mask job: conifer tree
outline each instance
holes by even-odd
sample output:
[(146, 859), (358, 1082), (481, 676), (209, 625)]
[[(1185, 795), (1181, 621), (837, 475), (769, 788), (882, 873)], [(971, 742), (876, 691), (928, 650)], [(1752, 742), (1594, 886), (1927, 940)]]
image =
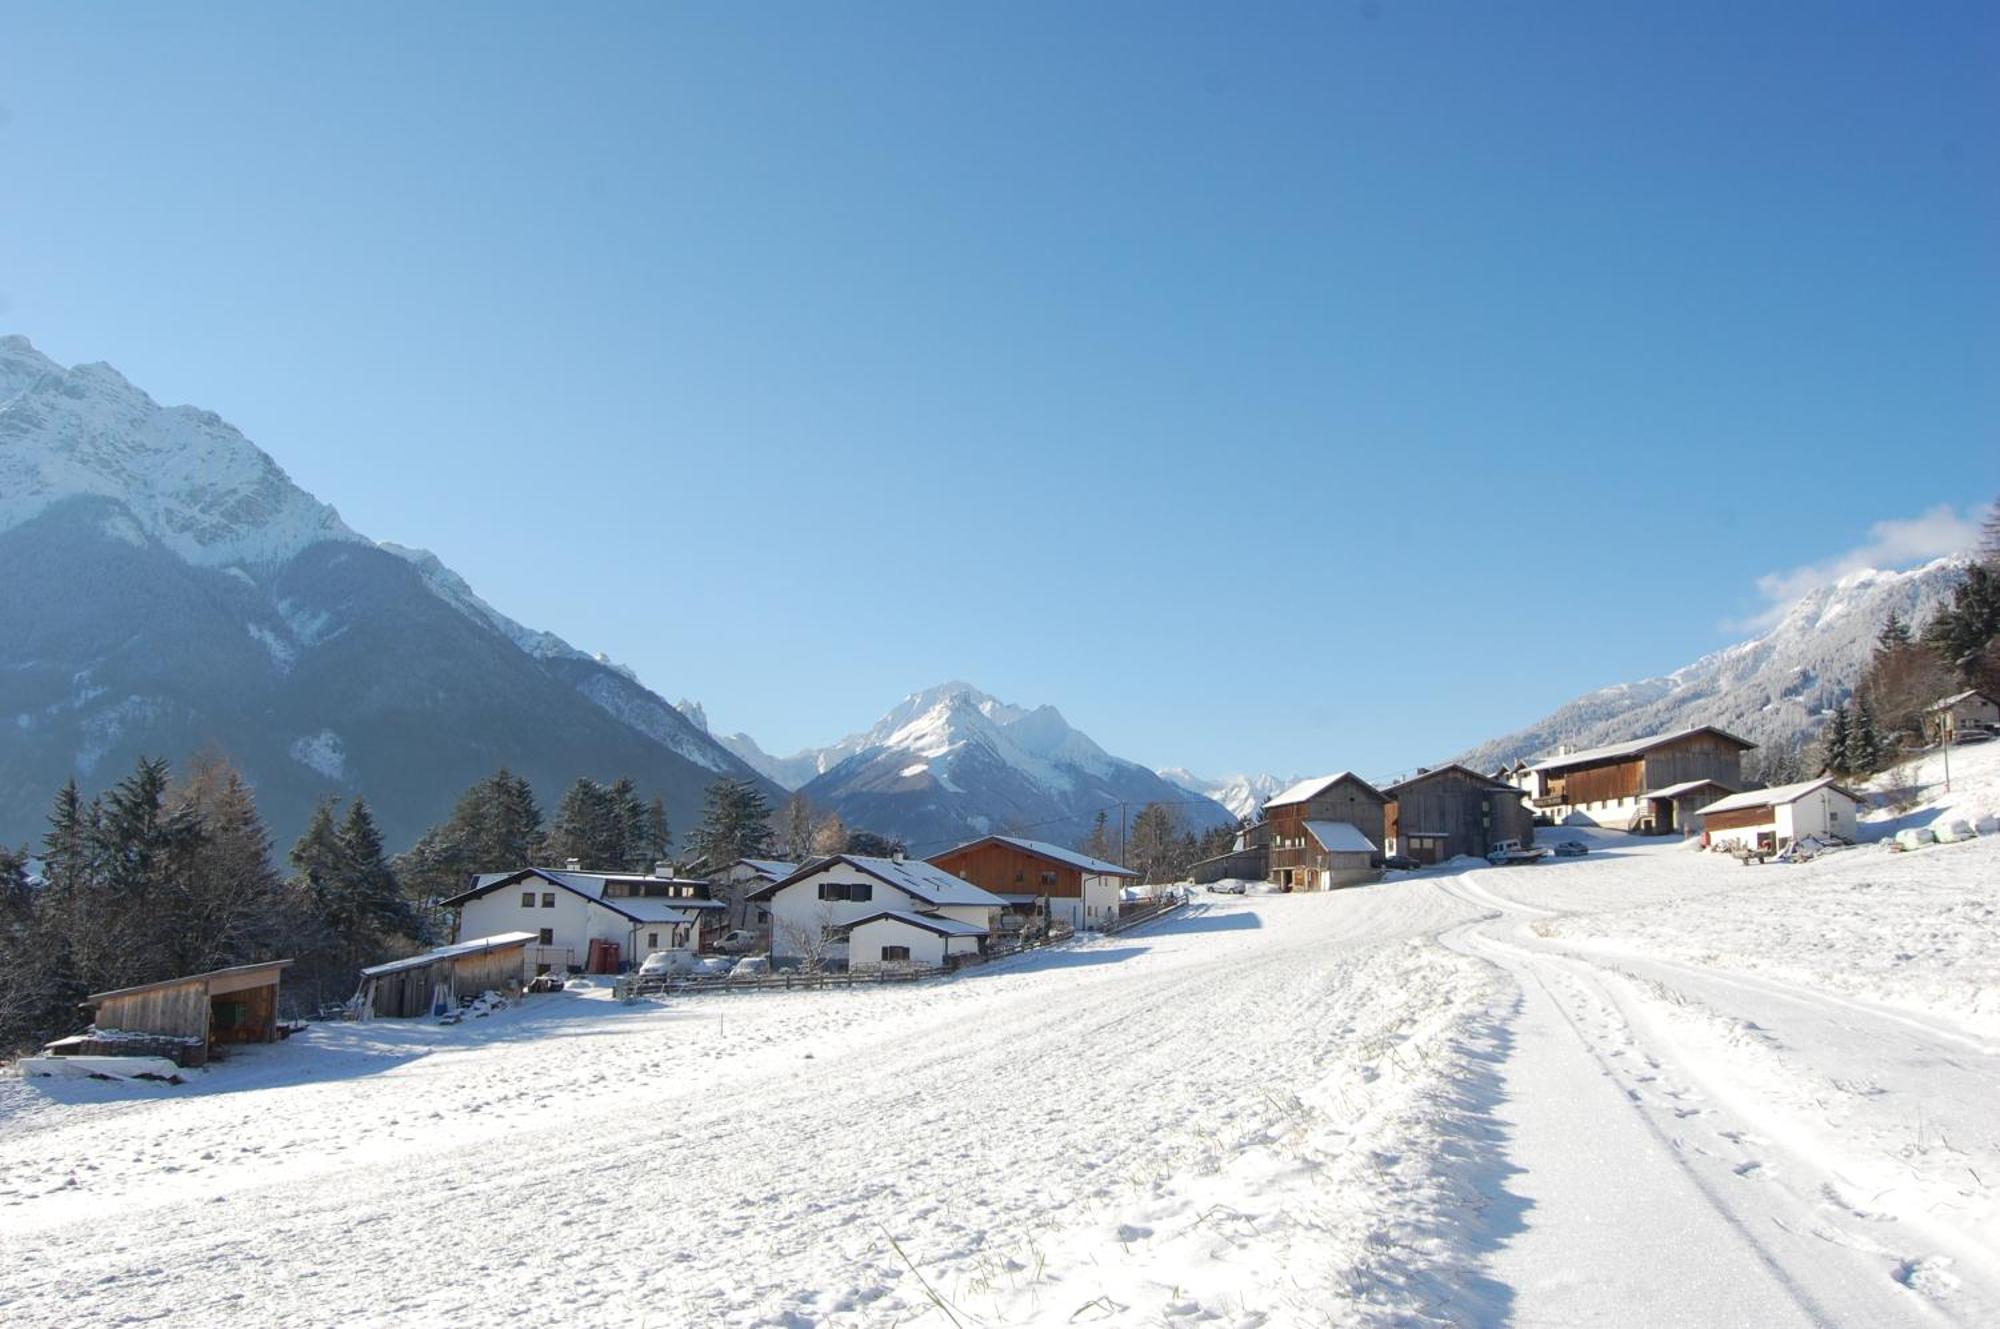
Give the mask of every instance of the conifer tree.
[(1870, 775), (1880, 769), (1883, 763), (1883, 748), (1870, 711), (1866, 703), (1859, 703), (1855, 706), (1848, 736), (1845, 770), (1853, 775)]
[(1822, 731), (1819, 758), (1821, 773), (1845, 774), (1848, 769), (1847, 764), (1851, 729), (1847, 707), (1843, 705), (1834, 710)]
[(709, 785), (705, 800), (703, 822), (693, 837), (694, 847), (709, 863), (712, 870), (739, 859), (769, 857), (774, 836), (769, 804), (761, 790), (752, 782), (724, 777)]

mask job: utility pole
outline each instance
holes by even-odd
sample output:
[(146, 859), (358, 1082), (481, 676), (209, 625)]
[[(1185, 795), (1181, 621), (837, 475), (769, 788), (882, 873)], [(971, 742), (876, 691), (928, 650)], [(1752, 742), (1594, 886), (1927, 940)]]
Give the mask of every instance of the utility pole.
[(1129, 868), (1127, 845), (1126, 812), (1127, 804), (1121, 799), (1119, 806), (1121, 815), (1120, 832), (1120, 853), (1119, 862), (1121, 867)]

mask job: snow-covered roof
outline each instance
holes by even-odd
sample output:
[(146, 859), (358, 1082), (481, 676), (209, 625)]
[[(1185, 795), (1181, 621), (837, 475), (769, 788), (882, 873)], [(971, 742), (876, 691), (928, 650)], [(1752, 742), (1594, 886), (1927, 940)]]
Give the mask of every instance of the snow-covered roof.
[(372, 977), (422, 967), (441, 960), (457, 958), (515, 946), (521, 946), (537, 941), (537, 934), (528, 932), (509, 932), (438, 947), (409, 957), (360, 969), (361, 976)]
[(1374, 853), (1377, 848), (1359, 829), (1347, 822), (1307, 821), (1303, 826), (1328, 853)]
[(1264, 807), (1267, 814), (1270, 808), (1308, 801), (1342, 781), (1352, 780), (1379, 797), (1379, 791), (1351, 772), (1343, 770), (1327, 776), (1311, 778), (1297, 782), (1265, 802)]
[(1971, 699), (1978, 698), (1993, 704), (2000, 704), (1995, 699), (1976, 689), (1969, 689), (1947, 697), (1942, 698), (1928, 706), (1926, 711), (1941, 711)]
[(1382, 786), (1380, 792), (1392, 798), (1405, 788), (1449, 773), (1456, 772), (1480, 784), (1513, 792), (1515, 787), (1495, 777), (1486, 775), (1458, 763), (1449, 763), (1444, 765), (1421, 770), (1404, 779)]
[(1708, 805), (1702, 811), (1704, 815), (1723, 812), (1789, 804), (1811, 793), (1824, 789), (1830, 789), (1858, 802), (1858, 795), (1837, 784), (1833, 776), (1824, 776), (1817, 779), (1763, 789), (1752, 790), (1726, 797)]
[(1001, 898), (928, 862), (889, 858), (839, 854), (812, 862), (789, 876), (751, 892), (747, 898), (753, 900), (768, 900), (785, 888), (843, 865), (882, 881), (927, 904), (935, 906), (954, 905), (999, 908), (1006, 904)]
[(881, 921), (890, 921), (915, 927), (942, 936), (986, 936), (988, 931), (985, 927), (945, 917), (898, 910), (883, 910), (868, 915), (848, 925), (846, 930), (851, 931), (866, 924)]
[(730, 866), (742, 865), (749, 868), (758, 875), (770, 880), (777, 880), (790, 875), (797, 871), (800, 865), (794, 862), (745, 858)]
[(644, 874), (602, 874), (540, 868), (527, 868), (507, 872), (478, 874), (474, 888), (440, 902), (443, 907), (457, 908), (500, 887), (533, 877), (544, 880), (635, 922), (689, 921), (684, 914), (664, 911), (701, 911), (727, 907), (720, 902), (698, 898), (676, 897), (604, 897), (604, 886), (609, 881), (656, 884), (661, 883), (706, 887), (706, 882), (690, 879), (665, 878)]
[(1639, 797), (1647, 799), (1676, 798), (1702, 788), (1712, 786), (1728, 792), (1734, 792), (1734, 787), (1715, 779), (1697, 779), (1646, 792)]
[(1703, 725), (1664, 735), (1657, 735), (1569, 753), (1542, 760), (1528, 768), (1536, 772), (1562, 769), (1641, 754), (1698, 733), (1713, 733), (1746, 749), (1755, 748), (1756, 744), (1715, 726)]
[(1063, 863), (1090, 874), (1129, 877), (1140, 876), (1137, 872), (1086, 854), (1045, 842), (1005, 835), (988, 835), (931, 857), (933, 862), (985, 843), (1002, 843), (1039, 857)]

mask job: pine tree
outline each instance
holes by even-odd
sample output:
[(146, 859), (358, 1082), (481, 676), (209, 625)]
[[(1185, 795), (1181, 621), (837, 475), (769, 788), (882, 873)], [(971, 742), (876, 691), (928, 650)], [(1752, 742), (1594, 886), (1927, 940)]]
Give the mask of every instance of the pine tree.
[(1871, 775), (1882, 768), (1883, 760), (1883, 747), (1868, 706), (1864, 703), (1856, 703), (1848, 737), (1846, 770), (1852, 775)]
[(181, 811), (199, 820), (203, 830), (198, 847), (169, 883), (169, 906), (172, 922), (167, 943), (173, 973), (187, 973), (247, 962), (273, 954), (284, 925), (284, 902), (279, 879), (270, 862), (270, 840), (251, 793), (239, 773), (217, 755), (198, 756), (177, 795)]
[(584, 777), (576, 780), (562, 798), (547, 837), (546, 851), (554, 866), (565, 866), (573, 859), (583, 871), (617, 871), (626, 869), (628, 819), (613, 788)]
[(435, 928), (441, 920), (435, 902), (463, 891), (477, 872), (509, 870), (545, 862), (543, 817), (530, 784), (503, 766), (493, 775), (474, 784), (462, 794), (448, 820), (430, 830), (396, 862), (396, 870), (415, 907), (432, 919), (426, 926)]
[(1100, 860), (1109, 861), (1115, 857), (1116, 847), (1108, 828), (1108, 812), (1100, 808), (1095, 815), (1092, 829), (1081, 847), (1081, 852)]
[(774, 834), (770, 823), (771, 810), (762, 791), (752, 782), (724, 777), (709, 786), (705, 801), (703, 823), (694, 836), (694, 847), (714, 870), (739, 859), (770, 857)]
[(1897, 611), (1892, 609), (1877, 637), (1877, 653), (1898, 651), (1914, 644), (1915, 638), (1908, 624)]
[(1820, 747), (1819, 762), (1822, 773), (1847, 774), (1851, 726), (1847, 707), (1843, 705), (1835, 709), (1822, 731)]
[(1989, 508), (1982, 521), (1979, 553), (1983, 562), (1996, 573), (2000, 573), (2000, 498), (1996, 500)]

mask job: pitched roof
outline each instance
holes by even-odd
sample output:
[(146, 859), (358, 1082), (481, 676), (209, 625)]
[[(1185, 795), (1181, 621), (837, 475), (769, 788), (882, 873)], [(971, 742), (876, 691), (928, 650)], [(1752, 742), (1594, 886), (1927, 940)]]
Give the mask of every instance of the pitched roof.
[(1087, 873), (1137, 878), (1137, 872), (1083, 853), (1044, 842), (1004, 835), (989, 835), (932, 856), (928, 861), (933, 863), (979, 845), (990, 843), (1006, 844), (1029, 854), (1077, 868)]
[(542, 868), (526, 868), (507, 872), (480, 874), (473, 888), (440, 902), (443, 907), (455, 908), (499, 889), (535, 877), (568, 891), (602, 908), (638, 923), (690, 921), (689, 915), (663, 911), (699, 911), (726, 907), (719, 902), (690, 898), (660, 897), (633, 897), (605, 898), (602, 892), (606, 881), (645, 882), (675, 882), (686, 885), (707, 885), (690, 879), (670, 879), (641, 874), (594, 874)]
[(899, 910), (881, 910), (846, 925), (845, 930), (851, 933), (853, 929), (877, 921), (891, 921), (919, 928), (941, 936), (985, 936), (989, 933), (985, 927), (941, 916), (920, 914)]
[(537, 940), (537, 934), (528, 932), (509, 932), (438, 947), (409, 957), (360, 969), (361, 976), (370, 977), (422, 967), (438, 961), (457, 958), (512, 947), (524, 946)]
[(1698, 779), (1643, 793), (1640, 797), (1650, 799), (1679, 797), (1700, 788), (1711, 786), (1721, 789), (1727, 793), (1736, 793), (1735, 787), (1721, 781), (1712, 779)]
[(1350, 772), (1343, 770), (1327, 776), (1311, 778), (1297, 782), (1265, 802), (1263, 806), (1266, 812), (1273, 807), (1308, 801), (1343, 781), (1352, 781), (1380, 799), (1385, 797), (1369, 783)]
[(1441, 766), (1425, 769), (1397, 782), (1382, 786), (1380, 793), (1394, 798), (1403, 789), (1448, 773), (1456, 772), (1482, 785), (1512, 793), (1519, 793), (1516, 787), (1492, 776), (1488, 776), (1458, 763), (1449, 763)]
[(1837, 783), (1833, 776), (1823, 776), (1817, 779), (1780, 786), (1743, 792), (1714, 802), (1702, 809), (1702, 815), (1769, 806), (1774, 807), (1795, 802), (1808, 794), (1828, 788), (1858, 802), (1859, 796)]
[(1378, 848), (1359, 829), (1347, 822), (1307, 821), (1303, 826), (1328, 853), (1374, 853)]
[(927, 862), (842, 854), (838, 854), (811, 862), (789, 876), (749, 893), (745, 899), (766, 901), (784, 889), (842, 864), (885, 883), (923, 902), (934, 906), (953, 905), (1000, 908), (1006, 903), (998, 897)]
[(1755, 748), (1756, 744), (1712, 725), (1703, 725), (1665, 735), (1657, 735), (1565, 754), (1539, 761), (1528, 769), (1536, 772), (1562, 769), (1641, 754), (1698, 733), (1713, 733), (1746, 749)]
[(728, 866), (732, 867), (741, 865), (749, 868), (767, 880), (776, 880), (792, 874), (800, 867), (799, 863), (776, 860), (742, 858)]
[(1925, 711), (1937, 711), (1947, 709), (1959, 703), (1976, 697), (1993, 704), (2000, 704), (1995, 698), (1977, 689), (1970, 689), (1942, 698), (1928, 706)]

